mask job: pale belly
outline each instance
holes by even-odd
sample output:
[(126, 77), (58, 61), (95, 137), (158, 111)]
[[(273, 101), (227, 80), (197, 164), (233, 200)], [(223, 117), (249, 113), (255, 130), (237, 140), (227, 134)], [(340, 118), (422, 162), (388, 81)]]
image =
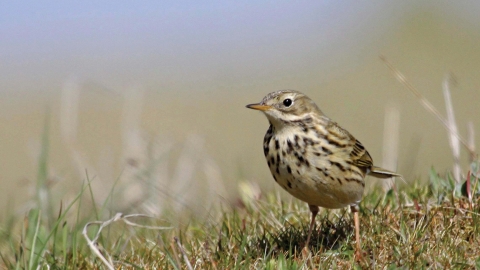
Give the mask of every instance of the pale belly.
[[(335, 209), (359, 204), (363, 196), (364, 188), (356, 182), (350, 182), (342, 181), (341, 185), (337, 180), (325, 179), (320, 176), (321, 173), (309, 172), (300, 172), (300, 175), (296, 172), (288, 173), (285, 166), (285, 168), (280, 167), (280, 174), (275, 175), (275, 178), (278, 184), (289, 193), (295, 197), (311, 205), (314, 205), (326, 208)], [(276, 174), (276, 172), (272, 170), (272, 175)]]
[[(364, 189), (363, 176), (355, 176), (349, 171), (348, 164), (342, 163), (342, 159), (332, 162), (332, 157), (327, 155), (315, 155), (315, 152), (320, 152), (319, 148), (323, 146), (321, 141), (311, 145), (304, 142), (300, 139), (295, 140), (294, 134), (286, 134), (282, 137), (276, 136), (271, 139), (265, 138), (264, 147), (268, 146), (268, 149), (264, 149), (266, 158), (272, 175), (277, 183), (284, 189), (295, 197), (309, 204), (326, 208), (335, 209), (359, 204), (362, 198)], [(289, 152), (289, 143), (294, 145)]]

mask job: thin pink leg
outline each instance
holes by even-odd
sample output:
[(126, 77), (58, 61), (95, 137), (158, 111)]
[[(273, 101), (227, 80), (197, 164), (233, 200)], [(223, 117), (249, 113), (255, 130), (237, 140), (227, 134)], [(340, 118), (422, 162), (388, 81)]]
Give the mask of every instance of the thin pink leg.
[(315, 223), (315, 219), (319, 211), (319, 206), (309, 205), (310, 210), (312, 214), (311, 218), (311, 222), (309, 228), (309, 232), (307, 238), (306, 245), (305, 243), (305, 248), (307, 248), (308, 249), (311, 236), (313, 228)]

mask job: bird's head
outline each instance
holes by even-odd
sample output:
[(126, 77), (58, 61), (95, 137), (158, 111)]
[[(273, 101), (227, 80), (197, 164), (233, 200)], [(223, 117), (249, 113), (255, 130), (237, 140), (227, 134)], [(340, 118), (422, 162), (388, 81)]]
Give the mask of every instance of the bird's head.
[(266, 115), (270, 122), (276, 126), (287, 125), (292, 122), (298, 121), (304, 119), (309, 116), (321, 116), (323, 114), (314, 102), (309, 97), (298, 91), (292, 90), (282, 90), (273, 92), (264, 97), (260, 103), (250, 104), (246, 106), (248, 108), (262, 111)]

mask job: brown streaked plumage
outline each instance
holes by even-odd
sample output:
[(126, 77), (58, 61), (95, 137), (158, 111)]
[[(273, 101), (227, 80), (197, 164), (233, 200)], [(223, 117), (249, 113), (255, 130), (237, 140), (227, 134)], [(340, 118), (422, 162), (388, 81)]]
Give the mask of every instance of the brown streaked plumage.
[(308, 203), (312, 215), (310, 227), (305, 246), (307, 249), (309, 243), (315, 219), (320, 207), (334, 209), (350, 206), (354, 215), (356, 242), (356, 255), (360, 256), (359, 222), (358, 217), (358, 206), (362, 198), (365, 185), (364, 179), (367, 174), (381, 178), (395, 177), (400, 175), (375, 166), (371, 157), (365, 148), (356, 138), (325, 115), (310, 98), (298, 91), (290, 90), (282, 90), (270, 93), (259, 103), (247, 105), (248, 108), (262, 111), (269, 120), (270, 126), (264, 138), (263, 148), (267, 163), (276, 182), (292, 195), (297, 198)]

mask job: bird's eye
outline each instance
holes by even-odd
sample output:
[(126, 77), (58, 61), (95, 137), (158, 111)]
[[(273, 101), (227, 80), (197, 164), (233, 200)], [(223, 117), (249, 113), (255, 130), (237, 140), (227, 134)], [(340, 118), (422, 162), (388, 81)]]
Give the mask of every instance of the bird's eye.
[(283, 101), (284, 106), (288, 107), (292, 105), (292, 103), (293, 103), (291, 99), (288, 98)]

